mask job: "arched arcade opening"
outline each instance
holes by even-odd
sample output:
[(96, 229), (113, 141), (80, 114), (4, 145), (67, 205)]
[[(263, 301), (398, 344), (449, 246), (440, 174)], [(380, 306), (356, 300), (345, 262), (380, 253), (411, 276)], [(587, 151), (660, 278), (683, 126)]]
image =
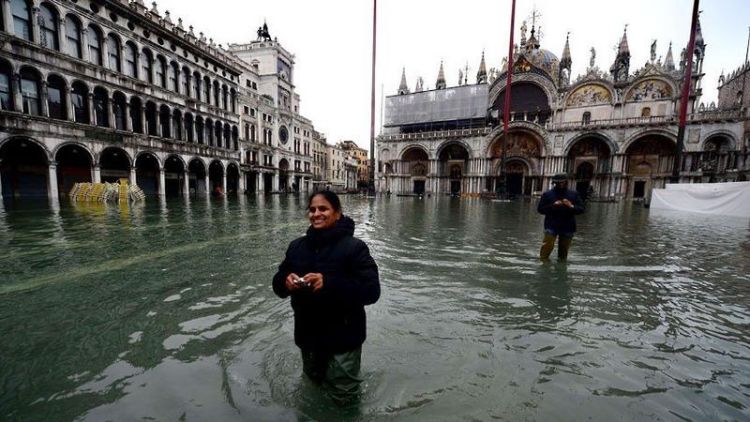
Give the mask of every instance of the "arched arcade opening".
[(10, 198), (44, 196), (48, 195), (49, 164), (47, 153), (38, 143), (26, 138), (14, 138), (5, 142), (0, 148), (0, 178), (2, 186), (2, 196)]

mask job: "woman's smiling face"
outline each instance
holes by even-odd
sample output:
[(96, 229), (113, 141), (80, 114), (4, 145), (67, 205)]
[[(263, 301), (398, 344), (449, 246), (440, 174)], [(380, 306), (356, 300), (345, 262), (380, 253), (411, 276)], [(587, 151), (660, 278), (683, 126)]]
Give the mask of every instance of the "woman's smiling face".
[(329, 201), (322, 195), (315, 195), (310, 202), (310, 205), (308, 209), (308, 216), (311, 224), (314, 229), (326, 229), (332, 227), (341, 216), (340, 211), (335, 211)]

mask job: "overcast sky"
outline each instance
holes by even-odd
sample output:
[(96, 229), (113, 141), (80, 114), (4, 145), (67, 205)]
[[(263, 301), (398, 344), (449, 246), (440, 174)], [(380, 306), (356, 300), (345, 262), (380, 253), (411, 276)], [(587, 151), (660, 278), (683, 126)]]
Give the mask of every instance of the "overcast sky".
[[(185, 27), (191, 25), (223, 45), (255, 40), (258, 26), (267, 21), (271, 35), (296, 56), (294, 82), (301, 99), (300, 113), (312, 120), (316, 130), (326, 134), (330, 144), (348, 138), (369, 150), (371, 61), (372, 0), (362, 0), (162, 0), (157, 2), (159, 11), (169, 10), (174, 23), (181, 16)], [(440, 62), (444, 62), (448, 86), (457, 85), (459, 69), (468, 65), (470, 83), (474, 83), (481, 55), (484, 50), (488, 67), (499, 67), (508, 50), (510, 0), (378, 0), (378, 38), (376, 84), (376, 134), (380, 125), (381, 85), (386, 96), (396, 93), (404, 66), (409, 87), (413, 90), (417, 77), (422, 75), (426, 88), (434, 88)], [(631, 74), (649, 59), (651, 42), (657, 39), (657, 56), (665, 56), (671, 40), (676, 65), (689, 36), (692, 0), (517, 0), (515, 41), (522, 21), (527, 19), (530, 30), (532, 10), (535, 6), (541, 15), (537, 22), (542, 28), (541, 47), (561, 56), (566, 34), (570, 30), (573, 79), (586, 70), (592, 46), (596, 49), (596, 65), (608, 71), (626, 23), (631, 54)], [(703, 80), (704, 102), (716, 101), (717, 80), (723, 68), (726, 74), (741, 65), (745, 58), (750, 20), (749, 0), (702, 0), (701, 24), (707, 48)]]

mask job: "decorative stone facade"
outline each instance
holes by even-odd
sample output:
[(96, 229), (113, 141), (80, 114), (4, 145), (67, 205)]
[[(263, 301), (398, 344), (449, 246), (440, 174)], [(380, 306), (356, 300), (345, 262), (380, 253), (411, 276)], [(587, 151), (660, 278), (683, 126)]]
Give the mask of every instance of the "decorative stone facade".
[[(426, 107), (429, 98), (457, 98), (466, 93), (465, 85), (446, 89), (445, 95), (432, 94), (441, 90), (411, 93), (403, 80), (398, 95), (387, 97), (385, 130), (377, 139), (378, 165), (376, 183), (378, 192), (478, 195), (496, 193), (501, 186), (500, 177), (504, 173), (508, 192), (515, 195), (535, 195), (549, 188), (551, 175), (565, 172), (571, 180), (570, 185), (585, 195), (606, 200), (647, 198), (653, 188), (662, 187), (671, 176), (676, 154), (679, 104), (684, 66), (692, 64), (693, 70), (684, 150), (679, 168), (681, 182), (746, 180), (750, 175), (750, 158), (742, 140), (747, 137), (746, 123), (750, 120), (746, 107), (700, 106), (702, 73), (705, 45), (698, 27), (695, 58), (675, 66), (670, 45), (664, 63), (656, 59), (656, 43), (651, 46), (651, 61), (634, 73), (629, 72), (629, 50), (627, 34), (623, 34), (615, 62), (607, 74), (597, 67), (593, 48), (587, 73), (570, 82), (571, 57), (567, 41), (561, 60), (538, 44), (533, 32), (526, 42), (525, 24), (522, 28), (521, 41), (514, 54), (509, 134), (504, 140), (502, 127), (505, 99), (507, 58), (500, 70), (491, 69), (487, 80), (477, 75), (477, 86), (489, 83), (485, 100), (487, 114), (481, 117), (466, 110), (454, 110), (452, 119), (444, 119), (447, 105), (435, 102)], [(399, 120), (399, 116), (417, 116), (423, 120)], [(477, 99), (465, 99), (465, 104), (475, 104)], [(408, 108), (410, 103), (419, 108), (416, 113)], [(473, 90), (480, 96), (483, 90)]]
[[(301, 189), (311, 189), (311, 153), (300, 137), (299, 149), (282, 144), (277, 136), (282, 125), (312, 133), (312, 123), (297, 113), (299, 98), (291, 91), (294, 108), (279, 107), (279, 90), (264, 92), (262, 82), (269, 78), (260, 75), (249, 57), (241, 58), (183, 24), (181, 18), (175, 23), (168, 12), (160, 13), (155, 3), (149, 10), (141, 0), (121, 1), (1, 0), (3, 21), (0, 30), (0, 171), (3, 196), (49, 195), (52, 199), (67, 192), (75, 181), (114, 181), (123, 177), (141, 186), (145, 192), (162, 195), (179, 195), (272, 190), (295, 184)], [(282, 168), (285, 161), (292, 164), (287, 172)], [(283, 50), (276, 41), (271, 48)]]

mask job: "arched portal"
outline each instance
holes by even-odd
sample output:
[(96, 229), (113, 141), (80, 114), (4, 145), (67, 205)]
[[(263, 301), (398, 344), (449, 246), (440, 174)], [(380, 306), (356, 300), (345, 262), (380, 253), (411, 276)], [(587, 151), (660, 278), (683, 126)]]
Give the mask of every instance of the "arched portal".
[(0, 149), (0, 178), (2, 185), (2, 196), (7, 197), (47, 196), (48, 191), (48, 181), (49, 171), (47, 154), (41, 146), (27, 138), (15, 138), (4, 143)]
[(240, 178), (239, 170), (236, 164), (230, 163), (227, 167), (227, 194), (236, 194), (239, 190), (239, 176)]
[(426, 189), (426, 177), (428, 173), (429, 158), (427, 154), (423, 149), (417, 147), (413, 147), (406, 150), (402, 155), (403, 172), (409, 174), (411, 177), (412, 192), (416, 194), (424, 194)]
[(567, 168), (572, 170), (575, 176), (575, 189), (583, 199), (587, 199), (589, 195), (598, 192), (600, 196), (609, 194), (609, 187), (606, 182), (611, 170), (612, 153), (608, 144), (603, 139), (593, 136), (588, 136), (575, 141), (570, 148), (567, 156), (568, 164)]
[(203, 195), (207, 194), (206, 187), (206, 169), (204, 163), (199, 158), (194, 158), (189, 163), (188, 168), (189, 188), (191, 194), (198, 194)]
[(448, 145), (442, 149), (438, 156), (439, 164), (439, 176), (443, 179), (447, 179), (447, 186), (441, 187), (440, 191), (446, 191), (453, 195), (459, 195), (462, 190), (462, 180), (468, 166), (469, 154), (465, 147), (459, 144), (454, 143)]
[(107, 182), (112, 183), (119, 182), (119, 179), (123, 178), (128, 179), (130, 175), (131, 163), (129, 158), (126, 152), (120, 148), (114, 147), (108, 147), (100, 155), (99, 161), (101, 172), (101, 182)]
[(626, 150), (627, 162), (626, 171), (629, 178), (628, 196), (635, 199), (644, 199), (650, 197), (651, 188), (662, 186), (667, 178), (671, 174), (674, 158), (675, 142), (663, 135), (657, 134), (648, 134), (634, 141)]
[(158, 194), (159, 190), (159, 163), (156, 157), (150, 153), (142, 153), (137, 157), (135, 165), (136, 169), (136, 184), (147, 194)]
[[(527, 82), (519, 82), (512, 84), (511, 89), (510, 120), (519, 120), (532, 121), (541, 124), (545, 123), (549, 118), (552, 112), (547, 95), (541, 87), (533, 83)], [(492, 111), (493, 126), (499, 125), (503, 118), (505, 101), (506, 90), (504, 89), (495, 100), (491, 107)]]
[(172, 155), (166, 158), (164, 165), (165, 179), (165, 196), (179, 196), (184, 194), (183, 190), (185, 185), (185, 180), (186, 174), (183, 162), (177, 155)]
[[(513, 185), (513, 195), (530, 195), (535, 191), (542, 190), (542, 182), (540, 174), (534, 174), (532, 165), (537, 167), (542, 154), (542, 142), (537, 134), (523, 130), (516, 130), (509, 132), (506, 143), (504, 134), (500, 134), (490, 145), (488, 156), (491, 161), (491, 165), (495, 170), (494, 177), (487, 180), (487, 189), (498, 194), (503, 194), (505, 189), (507, 193), (511, 194), (511, 185)], [(503, 179), (502, 165), (503, 157), (505, 161), (506, 178)], [(510, 174), (507, 169), (514, 169)]]
[(68, 144), (59, 148), (55, 156), (55, 160), (57, 164), (57, 172), (58, 192), (62, 194), (66, 194), (70, 192), (75, 183), (86, 182), (92, 182), (92, 167), (93, 159), (87, 150), (80, 146), (75, 144)]
[(224, 188), (223, 184), (224, 176), (224, 168), (222, 164), (217, 160), (215, 160), (210, 163), (209, 168), (209, 176), (211, 192), (219, 192), (224, 193)]

